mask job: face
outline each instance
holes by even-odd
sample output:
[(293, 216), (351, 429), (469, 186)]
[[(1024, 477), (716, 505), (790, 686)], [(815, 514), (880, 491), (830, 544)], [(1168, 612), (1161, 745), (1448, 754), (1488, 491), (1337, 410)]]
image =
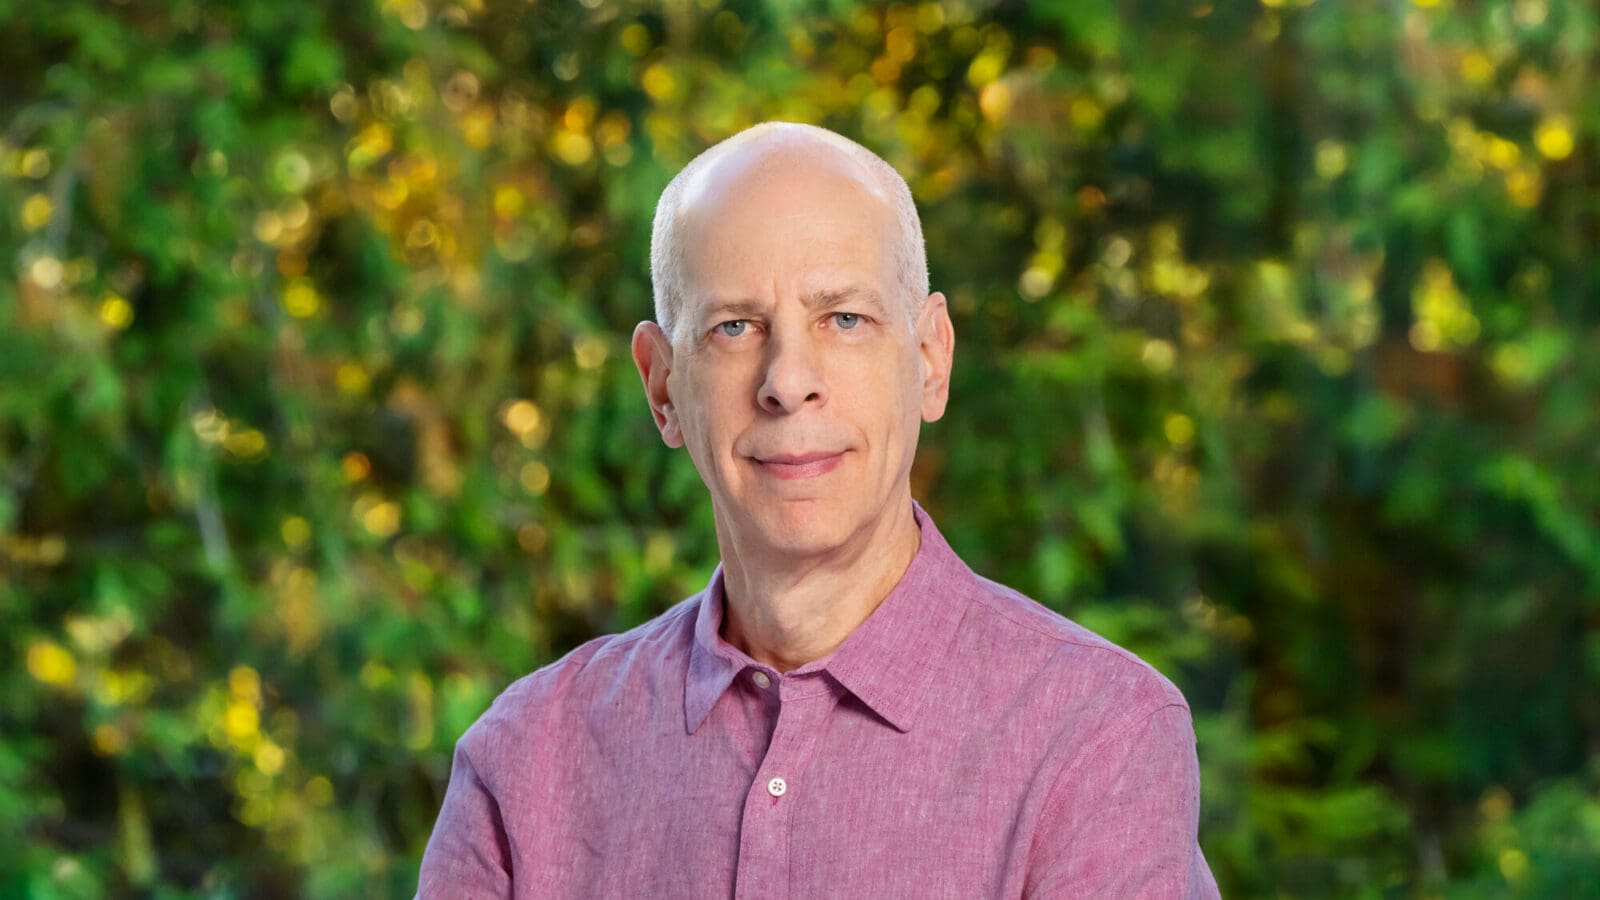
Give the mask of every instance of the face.
[(686, 250), (686, 294), (675, 348), (650, 322), (637, 330), (633, 349), (664, 439), (671, 446), (685, 445), (712, 496), (719, 529), (744, 552), (774, 552), (797, 556), (823, 554), (862, 538), (909, 499), (909, 474), (921, 423), (943, 415), (953, 337), (941, 294), (919, 299), (916, 331), (908, 326), (905, 294), (896, 277), (890, 251), (896, 225), (889, 205), (850, 160), (813, 150), (798, 158), (723, 159), (686, 199), (681, 239)]

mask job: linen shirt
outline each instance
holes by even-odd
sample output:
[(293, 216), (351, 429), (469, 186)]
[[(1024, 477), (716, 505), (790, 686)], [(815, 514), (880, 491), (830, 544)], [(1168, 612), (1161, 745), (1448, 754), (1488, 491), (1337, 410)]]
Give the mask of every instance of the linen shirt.
[(1197, 842), (1198, 773), (1190, 711), (1177, 687), (1140, 659), (1005, 586), (976, 575), (953, 552), (920, 505), (913, 504), (921, 545), (896, 588), (830, 655), (785, 673), (756, 662), (719, 636), (725, 602), (720, 565), (705, 589), (630, 632), (594, 639), (510, 686), (457, 743), (448, 790), (420, 868), (420, 897), (836, 898), (1217, 897), (1216, 887)]

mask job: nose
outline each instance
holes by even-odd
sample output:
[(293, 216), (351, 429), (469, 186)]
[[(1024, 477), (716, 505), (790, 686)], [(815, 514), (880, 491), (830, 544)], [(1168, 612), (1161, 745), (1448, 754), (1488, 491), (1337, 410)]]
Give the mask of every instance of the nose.
[(774, 335), (768, 344), (764, 379), (758, 391), (758, 402), (762, 409), (775, 415), (790, 414), (798, 411), (808, 404), (822, 405), (827, 400), (821, 363), (817, 350), (804, 335)]

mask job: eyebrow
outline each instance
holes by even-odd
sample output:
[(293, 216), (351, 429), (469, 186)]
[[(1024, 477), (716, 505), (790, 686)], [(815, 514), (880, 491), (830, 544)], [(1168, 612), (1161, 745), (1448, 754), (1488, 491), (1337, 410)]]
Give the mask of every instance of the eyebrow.
[(882, 312), (883, 304), (877, 292), (873, 289), (861, 286), (851, 286), (840, 289), (825, 289), (812, 292), (802, 299), (807, 308), (815, 310), (831, 310), (841, 306), (860, 303), (872, 306), (877, 312)]
[[(803, 305), (814, 311), (830, 310), (853, 304), (868, 305), (881, 314), (884, 307), (878, 292), (868, 287), (854, 285), (849, 287), (822, 289), (808, 293), (802, 299)], [(701, 317), (702, 321), (708, 323), (719, 321), (726, 315), (738, 318), (754, 317), (766, 311), (766, 304), (752, 299), (714, 301), (705, 308)]]

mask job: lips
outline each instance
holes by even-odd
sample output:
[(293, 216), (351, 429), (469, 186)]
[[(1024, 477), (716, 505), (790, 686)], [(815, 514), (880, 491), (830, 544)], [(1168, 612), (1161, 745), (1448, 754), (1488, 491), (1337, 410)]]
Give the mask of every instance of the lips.
[(771, 456), (750, 458), (763, 472), (781, 480), (794, 480), (816, 477), (832, 471), (843, 458), (844, 452), (833, 452), (820, 451), (798, 454), (776, 454)]

